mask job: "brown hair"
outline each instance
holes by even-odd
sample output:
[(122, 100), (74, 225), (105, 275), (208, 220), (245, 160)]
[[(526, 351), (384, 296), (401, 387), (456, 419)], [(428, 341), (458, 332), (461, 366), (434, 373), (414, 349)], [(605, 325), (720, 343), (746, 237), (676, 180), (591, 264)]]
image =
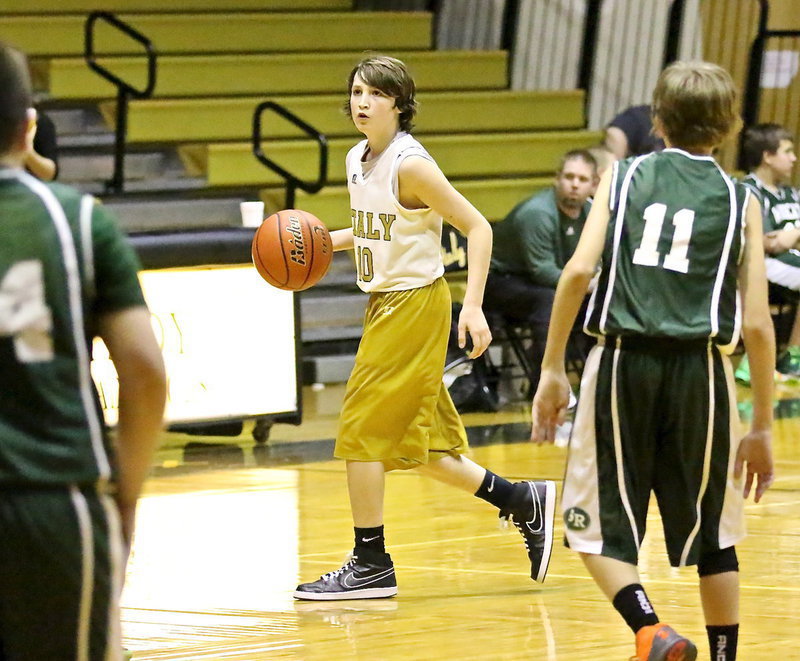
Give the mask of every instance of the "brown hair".
[(582, 160), (593, 169), (595, 176), (598, 168), (597, 160), (589, 149), (576, 149), (566, 152), (560, 159), (556, 175), (560, 175), (563, 171), (568, 161), (575, 160)]
[(11, 149), (27, 121), (27, 110), (33, 106), (30, 80), (25, 57), (18, 51), (4, 43), (0, 42), (0, 154), (5, 154)]
[(743, 167), (747, 170), (753, 170), (762, 164), (764, 152), (775, 154), (779, 148), (782, 140), (794, 141), (792, 134), (786, 129), (780, 125), (772, 123), (756, 124), (746, 129), (742, 145), (742, 159)]
[(730, 74), (720, 66), (706, 62), (689, 62), (679, 61), (671, 64), (660, 75), (653, 94), (652, 113), (658, 119), (669, 142), (675, 146), (689, 149), (710, 148), (718, 145), (742, 126), (737, 110), (737, 92)]
[[(416, 113), (417, 107), (415, 84), (405, 65), (402, 61), (388, 56), (377, 55), (364, 58), (353, 68), (348, 77), (347, 84), (348, 98), (352, 87), (356, 74), (367, 84), (395, 99), (395, 105), (399, 110), (399, 126), (401, 130), (408, 132), (413, 128), (413, 119)], [(349, 100), (344, 103), (344, 110), (348, 117), (352, 118)]]

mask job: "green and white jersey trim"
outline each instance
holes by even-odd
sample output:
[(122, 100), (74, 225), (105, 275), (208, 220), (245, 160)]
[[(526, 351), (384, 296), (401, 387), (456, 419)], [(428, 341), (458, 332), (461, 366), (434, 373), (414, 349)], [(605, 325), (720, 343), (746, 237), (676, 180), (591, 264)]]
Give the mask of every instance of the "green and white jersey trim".
[[(66, 286), (69, 304), (71, 334), (77, 358), (76, 363), (79, 380), (80, 399), (87, 423), (94, 457), (100, 482), (107, 482), (112, 474), (110, 461), (104, 446), (102, 428), (93, 397), (93, 388), (90, 371), (90, 358), (84, 332), (84, 313), (81, 276), (77, 251), (70, 226), (62, 206), (48, 186), (27, 173), (16, 170), (1, 170), (0, 179), (15, 179), (41, 199), (56, 230), (66, 275)], [(91, 243), (92, 212), (94, 204), (92, 197), (87, 195), (82, 198), (80, 208), (80, 227), (82, 248), (90, 245), (86, 261), (87, 274), (93, 274)], [(88, 280), (94, 289), (93, 276)]]
[[(602, 334), (606, 334), (608, 312), (614, 290), (614, 285), (616, 280), (617, 264), (626, 208), (628, 199), (627, 195), (633, 175), (640, 164), (649, 155), (644, 155), (636, 158), (630, 166), (621, 186), (619, 204), (616, 203), (615, 193), (619, 170), (619, 162), (613, 163), (612, 192), (610, 202), (616, 204), (616, 211), (614, 218), (614, 235), (613, 250), (609, 278), (600, 318), (600, 330)], [(611, 206), (612, 211), (615, 206)], [(590, 310), (594, 306), (590, 305)]]
[[(590, 298), (584, 328), (587, 332), (602, 335), (611, 334), (642, 333), (636, 326), (620, 325), (619, 312), (627, 308), (630, 321), (634, 321), (642, 306), (641, 300), (630, 300), (630, 279), (642, 267), (654, 267), (665, 273), (688, 274), (696, 283), (708, 282), (707, 296), (699, 300), (693, 335), (705, 324), (707, 330), (701, 336), (721, 339), (720, 349), (736, 347), (741, 328), (741, 301), (732, 278), (732, 266), (740, 262), (743, 254), (743, 220), (750, 193), (745, 187), (735, 185), (711, 156), (696, 156), (679, 149), (672, 148), (643, 156), (613, 164), (609, 197), (610, 224), (602, 267), (608, 271)], [(668, 172), (684, 172), (680, 159), (709, 166), (693, 165), (689, 172), (700, 170), (716, 187), (707, 195), (704, 189), (696, 188), (700, 193), (689, 192), (688, 203), (700, 205), (696, 208), (681, 208), (681, 197), (673, 192), (668, 204), (658, 198), (662, 191), (658, 178), (666, 167)], [(698, 245), (704, 245), (702, 275), (690, 275), (690, 258), (696, 245), (691, 232), (706, 231), (704, 244), (698, 240)], [(715, 218), (722, 243), (718, 258), (708, 264), (708, 260), (714, 258), (714, 249), (708, 247), (708, 218)], [(644, 194), (632, 189), (634, 179), (642, 171)], [(707, 199), (714, 199), (717, 211), (706, 210)], [(630, 235), (626, 227), (634, 220), (638, 221)], [(726, 301), (723, 312), (721, 302), (724, 288)], [(695, 215), (704, 221), (702, 225), (695, 225)], [(618, 276), (624, 279), (617, 285)]]
[(92, 213), (95, 205), (95, 201), (90, 195), (86, 195), (81, 199), (79, 221), (82, 252), (84, 259), (84, 297), (92, 301), (96, 293), (95, 280), (94, 260), (92, 238)]

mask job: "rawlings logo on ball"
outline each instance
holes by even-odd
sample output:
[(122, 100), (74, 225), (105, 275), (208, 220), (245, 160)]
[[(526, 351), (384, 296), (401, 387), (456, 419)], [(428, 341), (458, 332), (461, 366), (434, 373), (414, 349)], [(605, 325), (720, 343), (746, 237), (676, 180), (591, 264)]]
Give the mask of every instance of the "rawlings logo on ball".
[(262, 278), (277, 288), (293, 291), (301, 291), (314, 285), (325, 275), (331, 263), (333, 248), (330, 235), (324, 224), (312, 214), (304, 210), (289, 209), (279, 211), (266, 218), (256, 230), (252, 241), (251, 252), (254, 265)]
[(290, 252), (289, 258), (294, 262), (303, 266), (306, 264), (305, 255), (305, 245), (303, 239), (299, 216), (291, 215), (289, 218), (289, 224), (285, 230), (294, 237), (288, 241), (293, 247)]

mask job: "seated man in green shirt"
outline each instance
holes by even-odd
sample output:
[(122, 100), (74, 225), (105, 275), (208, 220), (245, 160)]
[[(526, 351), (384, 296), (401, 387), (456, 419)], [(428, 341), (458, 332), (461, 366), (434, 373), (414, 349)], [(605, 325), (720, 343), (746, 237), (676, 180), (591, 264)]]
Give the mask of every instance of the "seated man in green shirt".
[(494, 246), (484, 300), (484, 309), (516, 324), (531, 324), (536, 338), (545, 339), (555, 291), (562, 269), (574, 252), (591, 205), (589, 198), (597, 183), (597, 164), (589, 150), (572, 150), (563, 156), (552, 187), (538, 193), (517, 205), (504, 220), (494, 226)]

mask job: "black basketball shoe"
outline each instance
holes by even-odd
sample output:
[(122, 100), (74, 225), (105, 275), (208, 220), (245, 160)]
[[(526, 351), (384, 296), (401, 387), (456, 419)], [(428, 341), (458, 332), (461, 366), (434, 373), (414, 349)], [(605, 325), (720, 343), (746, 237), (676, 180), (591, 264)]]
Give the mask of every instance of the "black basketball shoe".
[(397, 583), (393, 564), (389, 554), (377, 552), (370, 549), (356, 547), (348, 561), (338, 570), (322, 575), (317, 581), (299, 585), (293, 595), (296, 599), (309, 600), (343, 600), (393, 597), (397, 594)]
[(523, 537), (531, 564), (531, 578), (542, 583), (545, 579), (552, 551), (556, 487), (554, 481), (526, 481), (513, 484), (512, 494), (506, 506), (500, 510), (500, 518), (511, 520)]

